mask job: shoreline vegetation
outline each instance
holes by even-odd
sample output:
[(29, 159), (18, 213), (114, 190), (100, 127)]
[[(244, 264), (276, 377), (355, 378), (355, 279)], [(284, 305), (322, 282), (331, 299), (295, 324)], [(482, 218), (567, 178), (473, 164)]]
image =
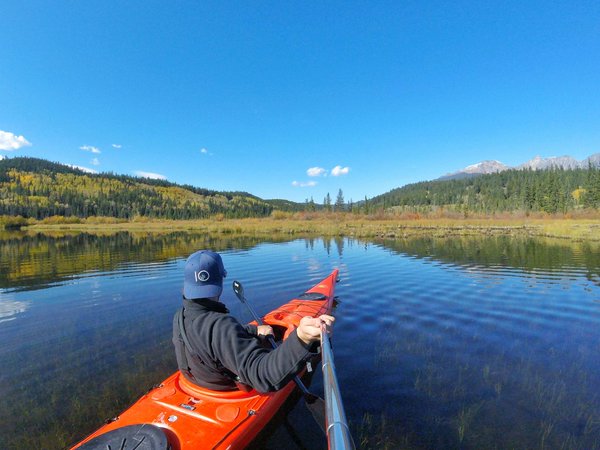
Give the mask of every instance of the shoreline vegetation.
[(275, 211), (269, 217), (258, 218), (229, 219), (219, 214), (209, 219), (187, 220), (168, 220), (139, 217), (129, 220), (106, 217), (92, 217), (85, 219), (74, 217), (53, 216), (42, 220), (25, 219), (20, 217), (0, 216), (0, 228), (23, 230), (42, 233), (60, 231), (98, 233), (102, 234), (125, 231), (161, 233), (175, 231), (189, 231), (216, 234), (227, 234), (261, 236), (286, 235), (309, 236), (343, 236), (361, 238), (399, 239), (414, 236), (447, 237), (451, 236), (496, 235), (548, 237), (582, 241), (600, 241), (600, 211), (587, 211), (576, 214), (552, 215), (541, 213), (528, 215), (520, 213), (489, 215), (472, 215), (467, 217), (449, 212), (425, 215), (413, 214), (381, 214), (369, 216), (342, 212), (332, 213), (319, 212), (307, 213), (292, 213)]

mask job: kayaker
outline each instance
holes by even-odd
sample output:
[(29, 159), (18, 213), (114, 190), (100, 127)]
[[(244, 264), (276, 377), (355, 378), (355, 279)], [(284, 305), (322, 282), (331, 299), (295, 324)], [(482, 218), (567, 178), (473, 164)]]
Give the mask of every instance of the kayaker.
[(173, 341), (179, 368), (186, 378), (199, 386), (219, 391), (254, 388), (263, 393), (280, 389), (305, 367), (306, 362), (316, 356), (322, 322), (332, 325), (335, 319), (329, 315), (322, 315), (317, 318), (303, 317), (297, 329), (274, 350), (263, 345), (260, 338), (273, 333), (271, 326), (243, 325), (232, 316), (220, 299), (223, 288), (223, 280), (227, 274), (220, 255), (210, 250), (201, 250), (191, 254), (184, 265), (183, 306), (175, 315), (173, 323)]

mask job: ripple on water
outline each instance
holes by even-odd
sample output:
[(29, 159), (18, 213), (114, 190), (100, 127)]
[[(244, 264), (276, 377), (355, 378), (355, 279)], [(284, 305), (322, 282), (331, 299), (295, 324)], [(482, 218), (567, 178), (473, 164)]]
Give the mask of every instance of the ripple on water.
[[(224, 243), (223, 257), (229, 274), (222, 299), (241, 320), (251, 319), (231, 291), (230, 284), (236, 278), (244, 284), (247, 296), (262, 313), (297, 295), (338, 267), (341, 280), (335, 293), (340, 297), (333, 339), (336, 367), (354, 437), (366, 447), (419, 448), (539, 448), (543, 432), (546, 448), (598, 448), (600, 413), (600, 277), (593, 248), (578, 247), (570, 252), (533, 241), (465, 239), (459, 242), (422, 240), (372, 244), (353, 240), (313, 239), (240, 248)], [(135, 380), (163, 376), (152, 372), (155, 365), (173, 370), (170, 336), (173, 313), (181, 302), (182, 270), (189, 246), (181, 245), (180, 257), (137, 257), (122, 250), (119, 242), (89, 240), (51, 257), (26, 258), (16, 265), (0, 257), (0, 325), (2, 384), (19, 388), (3, 391), (4, 417), (21, 417), (19, 423), (8, 419), (0, 424), (0, 436), (9, 436), (16, 430), (49, 435), (70, 425), (64, 412), (82, 405), (116, 404), (112, 394), (127, 384), (129, 395), (136, 397)], [(49, 401), (29, 409), (28, 387), (33, 382), (39, 398), (65, 398), (60, 411)], [(77, 399), (69, 399), (54, 380), (62, 380), (79, 387)], [(149, 240), (147, 245), (161, 245), (159, 254), (168, 253), (167, 241)], [(156, 253), (143, 245), (136, 249), (148, 256)], [(298, 435), (313, 433), (313, 429), (300, 427)], [(282, 441), (266, 443), (266, 448), (278, 448)], [(102, 419), (118, 411), (103, 411)], [(71, 437), (81, 430), (65, 430)], [(318, 373), (313, 388), (321, 386)]]

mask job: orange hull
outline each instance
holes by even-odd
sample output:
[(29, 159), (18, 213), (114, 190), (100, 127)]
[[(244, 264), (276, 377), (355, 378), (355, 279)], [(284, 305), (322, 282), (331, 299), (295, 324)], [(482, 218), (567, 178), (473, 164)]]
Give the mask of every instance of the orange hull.
[[(106, 433), (129, 425), (150, 424), (159, 427), (165, 434), (171, 449), (175, 450), (202, 449), (240, 449), (246, 447), (269, 422), (295, 388), (293, 381), (277, 392), (261, 394), (254, 390), (247, 392), (240, 391), (220, 392), (206, 389), (193, 385), (177, 372), (141, 398), (115, 420), (105, 425), (72, 448), (75, 449), (97, 437)], [(298, 298), (294, 299), (264, 316), (264, 323), (272, 326), (276, 333), (286, 338), (298, 325), (301, 318), (305, 316), (315, 317), (321, 314), (332, 312), (334, 291), (339, 270), (334, 270), (330, 275)]]

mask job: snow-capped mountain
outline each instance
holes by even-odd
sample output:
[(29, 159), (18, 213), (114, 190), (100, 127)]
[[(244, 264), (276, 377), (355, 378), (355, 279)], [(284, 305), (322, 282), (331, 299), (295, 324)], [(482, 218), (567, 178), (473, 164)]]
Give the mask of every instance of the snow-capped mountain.
[(515, 167), (517, 169), (521, 169), (542, 170), (554, 168), (572, 169), (579, 168), (581, 163), (576, 160), (568, 155), (563, 155), (565, 156), (544, 158), (540, 156), (537, 156), (527, 162)]
[(590, 164), (594, 167), (600, 168), (600, 153), (596, 153), (581, 161), (578, 161), (570, 156), (550, 157), (546, 158), (538, 156), (524, 163), (517, 166), (511, 167), (495, 160), (487, 160), (476, 164), (470, 165), (456, 172), (437, 178), (441, 180), (457, 179), (498, 172), (511, 169), (523, 170), (527, 169), (534, 170), (543, 170), (555, 168), (571, 169), (582, 168), (588, 168)]
[(465, 173), (470, 173), (485, 174), (499, 172), (508, 169), (508, 166), (496, 160), (487, 160), (479, 163), (468, 166), (461, 171)]
[(600, 167), (600, 153), (595, 153), (597, 154), (592, 155), (584, 160), (583, 159), (581, 167), (583, 168), (587, 168), (591, 165), (593, 167)]
[(476, 164), (470, 165), (459, 171), (452, 173), (446, 175), (439, 178), (439, 180), (446, 180), (463, 178), (499, 172), (505, 170), (509, 169), (509, 167), (502, 163), (496, 160), (486, 160)]

